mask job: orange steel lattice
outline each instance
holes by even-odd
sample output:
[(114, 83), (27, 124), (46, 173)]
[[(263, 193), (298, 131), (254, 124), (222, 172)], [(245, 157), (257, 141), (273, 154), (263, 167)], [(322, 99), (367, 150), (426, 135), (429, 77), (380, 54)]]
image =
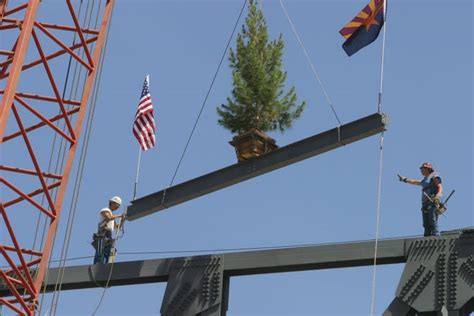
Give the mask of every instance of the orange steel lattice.
[[(100, 0), (93, 17), (83, 10), (84, 18), (82, 22), (79, 1), (73, 6), (72, 0), (52, 1), (29, 0), (25, 2), (0, 0), (0, 30), (3, 44), (7, 39), (11, 39), (11, 46), (0, 48), (0, 160), (0, 274), (0, 281), (9, 289), (11, 296), (7, 298), (0, 298), (0, 304), (19, 315), (34, 315), (51, 252), (64, 198), (88, 103), (100, 61), (113, 6), (113, 0)], [(52, 149), (45, 146), (45, 141), (60, 140), (64, 146), (61, 166), (54, 171), (50, 171)], [(75, 65), (76, 91), (65, 97), (70, 65)], [(52, 15), (60, 20), (60, 25), (41, 21), (42, 13), (57, 10), (59, 6), (64, 6), (59, 14)], [(39, 219), (45, 221), (42, 242), (37, 246), (34, 226), (39, 227)], [(93, 20), (97, 25), (89, 27)]]

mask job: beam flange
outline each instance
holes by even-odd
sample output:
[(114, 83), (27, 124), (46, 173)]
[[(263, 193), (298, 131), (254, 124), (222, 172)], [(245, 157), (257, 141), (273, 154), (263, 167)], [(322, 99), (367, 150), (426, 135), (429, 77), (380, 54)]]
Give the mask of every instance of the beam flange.
[(227, 187), (303, 160), (326, 152), (385, 131), (388, 123), (388, 116), (382, 113), (376, 113), (371, 115), (291, 144), (280, 148), (265, 155), (229, 166), (213, 172), (132, 201), (132, 203), (127, 209), (128, 220), (132, 221), (201, 196)]

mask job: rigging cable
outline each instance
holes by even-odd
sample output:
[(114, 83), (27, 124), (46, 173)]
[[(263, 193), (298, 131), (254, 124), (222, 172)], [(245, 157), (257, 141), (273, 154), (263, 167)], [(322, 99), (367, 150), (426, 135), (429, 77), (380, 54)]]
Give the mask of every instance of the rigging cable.
[[(374, 259), (373, 270), (372, 283), (371, 306), (371, 310), (370, 315), (374, 316), (375, 302), (376, 274), (377, 259), (378, 245), (379, 231), (380, 221), (381, 199), (382, 178), (383, 168), (383, 157), (384, 135), (383, 130), (380, 137), (379, 169), (378, 184), (377, 193), (377, 202), (376, 225), (375, 239), (374, 252)], [(378, 96), (377, 109), (378, 113), (382, 113), (382, 98), (383, 88), (385, 49), (386, 31), (387, 21), (386, 0), (384, 0), (383, 7), (383, 14), (384, 22), (382, 38), (381, 61), (380, 84), (379, 92)]]
[(280, 4), (295, 36), (302, 49), (305, 56), (317, 81), (318, 81), (328, 103), (339, 125), (342, 125), (341, 121), (338, 116), (332, 101), (314, 65), (296, 29), (296, 28), (283, 3), (283, 0), (280, 0)]
[[(72, 54), (69, 58), (63, 89), (62, 94), (62, 98), (65, 98), (67, 88), (69, 81), (70, 72), (72, 63)], [(57, 133), (54, 133), (47, 170), (50, 172), (52, 171), (53, 159), (57, 138)], [(31, 249), (35, 250), (36, 245), (39, 235), (39, 231), (42, 214), (40, 211), (38, 214), (34, 236), (33, 244)], [(47, 220), (45, 217), (45, 223), (43, 226), (40, 249), (41, 249), (44, 242), (44, 235), (46, 228)], [(83, 1), (81, 0), (78, 12), (78, 16), (80, 16), (82, 9), (82, 5)], [(41, 200), (41, 205), (44, 206), (45, 198), (45, 194), (43, 194)], [(75, 43), (76, 35), (75, 33), (72, 44), (73, 46)], [(55, 171), (57, 168), (59, 157), (58, 157), (55, 163), (56, 164)], [(58, 120), (55, 126), (59, 127), (60, 123), (60, 120)], [(30, 262), (32, 259), (33, 255), (30, 255)], [(58, 115), (62, 113), (59, 109)], [(64, 130), (64, 124), (61, 130), (65, 131)], [(46, 179), (47, 182), (51, 181), (50, 179)], [(25, 288), (24, 295), (27, 293)]]
[[(72, 54), (69, 58), (69, 60), (65, 78), (65, 82), (63, 88), (62, 97), (64, 100), (65, 96), (67, 87), (68, 84), (72, 61)], [(55, 133), (53, 139), (51, 151), (49, 159), (48, 167), (47, 169), (49, 173), (52, 169), (54, 151), (57, 137), (57, 133)], [(36, 225), (34, 237), (33, 245), (31, 249), (35, 249), (37, 240), (39, 233), (40, 220), (43, 213), (39, 212)], [(82, 8), (82, 0), (81, 0), (79, 9), (78, 16), (80, 16)], [(41, 205), (44, 206), (45, 195), (43, 195), (41, 201)], [(76, 35), (75, 33), (72, 45), (76, 44), (75, 43), (75, 39)], [(56, 125), (58, 128), (59, 124), (59, 120)], [(29, 259), (32, 260), (32, 254)], [(62, 113), (59, 111), (58, 115)], [(50, 179), (47, 180), (50, 181)]]
[[(70, 237), (70, 230), (74, 219), (75, 211), (71, 206), (68, 217), (63, 246), (61, 252), (61, 258), (59, 266), (61, 273), (61, 263), (64, 259), (67, 252), (67, 247), (65, 250), (65, 245)], [(82, 72), (82, 66), (77, 73), (78, 63), (76, 60), (75, 65), (73, 78), (73, 82), (70, 87), (69, 95), (69, 99), (76, 99), (79, 85), (81, 80), (80, 79)], [(58, 163), (60, 160), (61, 164), (56, 166), (56, 170), (62, 170), (65, 162), (67, 148), (64, 139), (61, 139), (60, 150), (58, 154)], [(89, 8), (90, 1), (88, 1), (84, 16), (83, 25), (90, 29), (94, 4)], [(57, 280), (55, 286), (53, 293), (51, 305), (49, 312), (50, 315), (55, 314), (56, 306), (59, 299), (58, 286)], [(39, 312), (41, 312), (45, 295), (42, 296)], [(76, 40), (77, 32), (75, 32), (74, 34), (73, 43)], [(85, 53), (83, 49), (82, 50), (81, 58), (84, 58)], [(53, 240), (53, 250), (56, 240), (56, 236)], [(65, 121), (63, 121), (63, 128), (65, 128)], [(51, 261), (48, 264), (48, 270), (50, 267)], [(73, 191), (73, 197), (77, 194)], [(82, 0), (80, 6), (80, 10), (82, 6)], [(81, 163), (82, 158), (78, 160)], [(47, 273), (44, 278), (47, 279)], [(62, 154), (62, 159), (59, 158)], [(79, 12), (78, 17), (80, 16), (80, 11)], [(85, 83), (86, 78), (85, 76), (84, 81)], [(77, 181), (77, 175), (76, 177), (76, 183)], [(74, 190), (76, 190), (75, 186)]]
[[(54, 170), (58, 175), (63, 169), (67, 148), (65, 144), (65, 139), (61, 138), (59, 142), (59, 146)], [(72, 83), (70, 84), (69, 99), (71, 99), (73, 87), (76, 86), (76, 90), (79, 83), (76, 79), (76, 74), (78, 62), (75, 60), (75, 66)], [(44, 244), (45, 239), (45, 235), (47, 228), (49, 220), (45, 215), (41, 238), (40, 249), (42, 249)], [(70, 74), (70, 70), (72, 58), (70, 55), (68, 66), (67, 74), (62, 96), (63, 98), (65, 97), (68, 80)], [(85, 9), (84, 18), (84, 26), (87, 18), (87, 13), (89, 10), (89, 0)], [(42, 295), (39, 306), (39, 315), (41, 312), (45, 296), (46, 295)], [(83, 0), (81, 0), (80, 3), (78, 13), (78, 17), (80, 17), (82, 10)], [(50, 159), (51, 159), (54, 149), (56, 142), (57, 134), (54, 135), (53, 146), (52, 151)], [(65, 132), (66, 126), (65, 119), (62, 119), (62, 125), (61, 130)], [(52, 192), (55, 200), (58, 193), (58, 188), (54, 188)], [(48, 275), (48, 271), (50, 267), (50, 261), (48, 264), (48, 268), (45, 275), (45, 280), (47, 280)], [(74, 33), (73, 40), (73, 46), (75, 44), (77, 33)], [(56, 238), (53, 238), (52, 247), (53, 251), (56, 239)], [(72, 108), (72, 105), (67, 105), (67, 112)], [(58, 120), (57, 126), (59, 127), (61, 120)], [(39, 217), (37, 225), (38, 227), (39, 221)], [(36, 232), (35, 234), (35, 240), (36, 238)], [(54, 294), (53, 297), (54, 300)]]
[[(57, 290), (56, 301), (54, 305), (53, 315), (57, 314), (56, 313), (63, 280), (66, 261), (75, 218), (82, 180), (88, 150), (88, 146), (92, 129), (92, 125), (94, 118), (98, 95), (98, 92), (101, 80), (103, 65), (103, 60), (105, 55), (110, 27), (110, 23), (109, 23), (104, 44), (104, 49), (101, 54), (97, 70), (97, 76), (95, 80), (91, 97), (91, 106), (89, 110), (85, 132), (84, 142), (81, 151), (78, 169), (71, 202), (70, 218), (68, 220), (67, 234), (63, 246), (63, 251), (59, 267), (58, 280), (57, 278), (55, 289)], [(97, 28), (101, 7), (101, 2), (99, 2), (94, 29)], [(93, 51), (95, 44), (93, 44), (90, 51)], [(85, 81), (87, 76), (86, 75), (84, 79)]]
[[(87, 131), (85, 140), (84, 161), (87, 154), (88, 144), (92, 128), (92, 123), (94, 116), (97, 101), (98, 91), (102, 75), (103, 65), (103, 61), (105, 57), (107, 49), (108, 44), (108, 40), (113, 17), (115, 2), (113, 2), (112, 5), (110, 18), (105, 37), (104, 47), (101, 53), (95, 84), (92, 97), (91, 96), (92, 103), (90, 119), (87, 126)], [(106, 285), (103, 292), (100, 300), (93, 314), (94, 316), (100, 306), (104, 297), (112, 274), (113, 268), (113, 262), (112, 262), (110, 271)], [(63, 282), (66, 258), (63, 261), (63, 265), (61, 273), (61, 277), (59, 285), (59, 291), (61, 290), (62, 282)], [(82, 166), (79, 183), (79, 187), (82, 177), (85, 162)], [(74, 203), (74, 214), (77, 206), (78, 194)], [(96, 21), (96, 27), (100, 10), (100, 6), (99, 5), (98, 13)], [(117, 231), (115, 241), (116, 242), (118, 238), (118, 229)], [(68, 248), (69, 246), (69, 239), (68, 241)]]
[[(247, 3), (247, 0), (244, 0), (244, 2), (227, 43), (224, 51), (221, 57), (220, 61), (214, 74), (210, 85), (202, 104), (199, 112), (185, 146), (180, 158), (169, 185), (168, 188), (172, 186), (184, 157), (191, 140), (196, 128), (202, 113), (207, 103), (207, 100), (213, 87), (215, 81), (228, 50), (238, 25)], [(165, 189), (163, 194), (162, 203), (164, 205), (165, 198), (167, 189)]]
[[(75, 64), (73, 80), (74, 84), (71, 86), (69, 94), (71, 99), (77, 99), (77, 96), (82, 74), (82, 67), (78, 67), (79, 64), (76, 60)], [(86, 8), (83, 25), (90, 28), (92, 18), (92, 14), (94, 9), (94, 4), (95, 0), (92, 0), (92, 6), (89, 7), (91, 1), (89, 0)], [(51, 304), (50, 311), (50, 315), (55, 313), (55, 307), (57, 300), (58, 295), (57, 290), (58, 282), (56, 281)], [(61, 160), (61, 165), (59, 166), (59, 170), (63, 169), (67, 149), (64, 140), (61, 144), (61, 146), (65, 146), (62, 152), (63, 157)], [(67, 239), (69, 228), (70, 230), (72, 209), (70, 207), (66, 228), (65, 235), (64, 239)], [(60, 259), (62, 260), (64, 256), (65, 243), (63, 243)], [(81, 52), (81, 58), (84, 58), (85, 54), (85, 51), (82, 47)], [(73, 197), (75, 196), (75, 192), (77, 183), (77, 174), (75, 186), (73, 192)], [(56, 241), (56, 237), (55, 236), (53, 243), (53, 248)], [(84, 85), (86, 78), (83, 79), (83, 85)], [(61, 269), (61, 262), (59, 266)]]

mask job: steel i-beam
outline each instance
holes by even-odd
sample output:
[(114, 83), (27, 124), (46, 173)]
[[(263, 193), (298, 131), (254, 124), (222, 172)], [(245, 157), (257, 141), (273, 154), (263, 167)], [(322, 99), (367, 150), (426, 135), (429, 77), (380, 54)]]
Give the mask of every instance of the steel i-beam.
[(170, 207), (227, 187), (306, 159), (385, 131), (388, 123), (388, 116), (382, 113), (376, 113), (371, 115), (299, 141), (280, 148), (265, 155), (229, 166), (219, 170), (168, 188), (133, 201), (127, 209), (127, 218), (132, 221)]
[[(225, 316), (227, 309), (230, 278), (236, 276), (348, 267), (371, 266), (374, 262), (375, 241), (363, 241), (279, 249), (217, 254), (186, 257), (114, 263), (111, 275), (112, 264), (103, 264), (69, 267), (65, 269), (62, 289), (66, 290), (108, 286), (139, 284), (158, 282), (168, 282), (161, 309), (162, 315), (192, 315)], [(418, 313), (427, 314), (467, 316), (474, 310), (474, 227), (444, 233), (438, 237), (401, 238), (388, 240), (380, 240), (378, 244), (377, 265), (386, 264), (406, 263), (395, 298), (386, 311), (384, 315), (410, 316)], [(47, 292), (54, 290), (59, 268), (49, 270), (43, 289)], [(0, 297), (11, 296), (10, 288), (0, 284)]]
[[(348, 267), (373, 266), (374, 241), (357, 242), (330, 244), (267, 250), (227, 253), (213, 256), (223, 256), (224, 266), (224, 272), (228, 277), (236, 276), (323, 269)], [(192, 258), (201, 259), (209, 256), (195, 256), (197, 257), (143, 260), (124, 262), (116, 262), (113, 266), (113, 270), (108, 286), (140, 284), (160, 282), (167, 282), (174, 268), (184, 260)], [(111, 266), (104, 264), (65, 267), (62, 289), (67, 290), (90, 288), (104, 286), (107, 282)], [(393, 264), (406, 262), (408, 245), (418, 238), (400, 238), (388, 240), (379, 240), (378, 245), (377, 264)], [(47, 272), (48, 278), (44, 284), (46, 292), (54, 290), (59, 268), (52, 268)], [(0, 284), (0, 297), (8, 295), (9, 290)]]

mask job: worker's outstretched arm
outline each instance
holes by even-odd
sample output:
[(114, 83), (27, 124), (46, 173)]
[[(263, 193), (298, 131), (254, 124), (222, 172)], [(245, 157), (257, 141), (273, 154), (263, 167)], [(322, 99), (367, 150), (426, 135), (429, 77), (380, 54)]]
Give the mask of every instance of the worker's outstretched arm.
[(403, 176), (402, 177), (399, 173), (397, 176), (398, 176), (400, 182), (408, 183), (409, 184), (421, 186), (421, 181), (419, 180), (413, 179)]

